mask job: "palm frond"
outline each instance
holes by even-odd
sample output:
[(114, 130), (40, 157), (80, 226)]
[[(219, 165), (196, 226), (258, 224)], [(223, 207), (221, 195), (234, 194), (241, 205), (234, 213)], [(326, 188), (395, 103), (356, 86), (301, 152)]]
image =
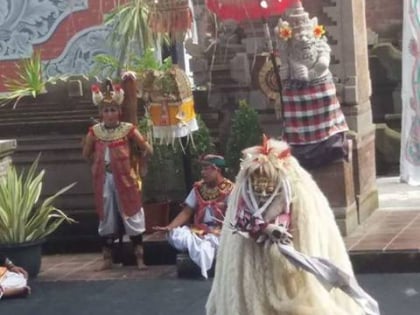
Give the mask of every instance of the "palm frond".
[(169, 36), (163, 34), (160, 36), (152, 32), (148, 24), (148, 18), (150, 10), (149, 3), (144, 0), (131, 0), (124, 4), (118, 3), (114, 10), (105, 15), (104, 20), (104, 24), (112, 27), (113, 31), (110, 33), (109, 40), (111, 44), (117, 51), (119, 63), (119, 69), (123, 69), (128, 61), (130, 56), (134, 53), (142, 55), (149, 49), (155, 48), (159, 44), (159, 41), (170, 42)]
[(65, 78), (63, 77), (51, 77), (47, 79), (43, 78), (42, 71), (42, 64), (41, 53), (38, 51), (33, 53), (31, 57), (22, 60), (16, 63), (16, 70), (17, 76), (16, 78), (12, 78), (2, 75), (7, 92), (4, 96), (0, 97), (0, 106), (4, 106), (12, 102), (14, 102), (13, 108), (15, 108), (20, 99), (28, 95), (35, 98), (40, 94), (46, 92), (46, 83), (55, 83), (60, 78)]

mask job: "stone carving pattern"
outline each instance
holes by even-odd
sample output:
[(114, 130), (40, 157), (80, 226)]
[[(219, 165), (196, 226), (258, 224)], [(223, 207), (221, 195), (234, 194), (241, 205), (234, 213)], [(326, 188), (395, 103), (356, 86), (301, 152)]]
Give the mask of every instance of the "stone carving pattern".
[(346, 37), (343, 31), (349, 25), (346, 25), (346, 19), (342, 16), (343, 12), (347, 12), (344, 6), (349, 3), (343, 4), (343, 1), (331, 0), (325, 0), (326, 3), (323, 8), (323, 11), (334, 24), (328, 25), (327, 31), (334, 61), (331, 64), (330, 68), (335, 78), (337, 93), (343, 100), (343, 104), (347, 103), (354, 103), (357, 98), (357, 81), (355, 76), (347, 73), (343, 63), (344, 53), (343, 43), (342, 39)]
[(0, 0), (0, 60), (7, 60), (24, 58), (29, 57), (32, 53), (34, 44), (39, 44), (45, 42), (54, 32), (59, 24), (69, 15), (74, 12), (88, 9), (88, 0)]
[(340, 1), (335, 1), (332, 5), (330, 0), (323, 8), (323, 11), (332, 22), (331, 24), (326, 26), (327, 28), (328, 36), (329, 40), (329, 44), (332, 50), (332, 54), (335, 61), (331, 63), (331, 71), (341, 79), (342, 79), (344, 74), (342, 73), (340, 65), (340, 53), (342, 50), (341, 41), (339, 40), (341, 35), (341, 20), (340, 15), (341, 9), (341, 5)]
[(76, 34), (68, 43), (65, 49), (61, 55), (44, 63), (44, 72), (46, 76), (71, 75), (88, 74), (92, 68), (94, 61), (94, 56), (101, 54), (115, 55), (115, 52), (107, 44), (107, 37), (111, 30), (111, 26), (96, 26), (84, 30)]
[(420, 166), (420, 154), (419, 156), (420, 148), (420, 13), (420, 0), (408, 0), (409, 20), (409, 24), (413, 34), (409, 41), (409, 52), (414, 61), (411, 69), (411, 85), (412, 93), (409, 102), (410, 107), (415, 114), (412, 118), (410, 124), (410, 130), (405, 148), (404, 149), (404, 154), (409, 162), (416, 166)]

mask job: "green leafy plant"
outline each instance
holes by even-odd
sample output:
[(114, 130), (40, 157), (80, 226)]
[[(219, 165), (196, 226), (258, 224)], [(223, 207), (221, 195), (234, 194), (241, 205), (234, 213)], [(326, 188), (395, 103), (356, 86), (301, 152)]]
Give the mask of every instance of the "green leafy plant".
[(257, 111), (249, 106), (246, 101), (243, 100), (239, 102), (239, 107), (234, 116), (229, 137), (227, 143), (226, 152), (225, 157), (229, 172), (229, 177), (233, 178), (238, 173), (242, 150), (248, 147), (256, 145), (261, 142), (262, 136), (262, 129), (259, 122)]
[(196, 117), (199, 129), (192, 134), (193, 138), (193, 144), (191, 147), (191, 154), (193, 158), (198, 158), (204, 154), (215, 153), (216, 148), (210, 133), (209, 129), (199, 114)]
[(197, 115), (197, 121), (200, 128), (192, 134), (193, 140), (192, 138), (193, 143), (190, 147), (190, 151), (191, 155), (193, 179), (195, 180), (199, 180), (201, 176), (201, 172), (200, 174), (201, 167), (198, 162), (202, 155), (207, 154), (216, 153), (216, 148), (210, 133), (209, 129), (203, 120), (200, 115)]
[[(134, 55), (123, 65), (123, 68), (128, 70), (135, 71), (141, 81), (150, 71), (160, 71), (164, 72), (168, 70), (172, 67), (172, 61), (170, 57), (166, 58), (161, 63), (156, 57), (153, 48), (147, 48), (142, 56)], [(91, 76), (114, 77), (116, 82), (120, 79), (117, 74), (121, 66), (119, 60), (114, 56), (106, 54), (99, 54), (94, 57), (94, 64), (90, 73)]]
[(58, 197), (73, 187), (75, 183), (69, 185), (61, 189), (56, 193), (42, 201), (40, 199), (45, 171), (37, 172), (39, 156), (32, 164), (27, 173), (24, 172), (18, 173), (14, 166), (10, 166), (5, 176), (0, 179), (0, 244), (15, 244), (43, 239), (52, 233), (65, 221), (71, 223), (75, 221), (69, 217), (61, 210), (56, 208), (53, 204)]
[(145, 72), (151, 70), (168, 71), (172, 66), (172, 61), (170, 57), (164, 59), (161, 63), (156, 57), (153, 49), (148, 48), (141, 57), (135, 55), (132, 59), (132, 66), (131, 68), (135, 71), (139, 73)]
[(14, 100), (13, 108), (15, 108), (19, 101), (26, 96), (31, 96), (35, 99), (38, 95), (46, 92), (46, 85), (49, 83), (54, 83), (57, 79), (55, 76), (47, 79), (43, 78), (42, 71), (42, 62), (40, 51), (34, 52), (30, 58), (24, 59), (16, 64), (16, 72), (19, 76), (16, 78), (10, 78), (3, 75), (2, 77), (5, 81), (5, 86), (8, 90), (6, 96), (0, 97), (0, 106), (3, 106)]
[[(151, 191), (155, 191), (159, 190), (159, 196), (169, 200), (167, 183), (169, 182), (168, 178), (178, 178), (184, 175), (183, 164), (182, 158), (185, 151), (178, 140), (171, 144), (161, 144), (157, 141), (153, 141), (152, 125), (149, 117), (143, 117), (139, 123), (139, 131), (148, 138), (149, 142), (153, 143), (154, 153), (148, 163), (148, 171), (144, 181), (144, 186), (145, 200), (158, 199), (157, 197), (152, 195)], [(215, 153), (215, 146), (209, 130), (205, 123), (199, 115), (197, 115), (197, 121), (200, 129), (192, 133), (192, 139), (189, 139), (188, 142), (183, 144), (188, 146), (192, 170), (192, 175), (194, 181), (200, 179), (200, 166), (198, 162), (200, 156), (209, 153)], [(164, 161), (170, 161), (172, 167), (166, 167)], [(178, 198), (183, 198), (186, 192), (183, 192)], [(184, 178), (181, 183), (184, 184)], [(160, 187), (152, 187), (157, 185)]]
[(118, 1), (117, 5), (114, 10), (113, 10), (105, 16), (105, 25), (109, 25), (114, 29), (109, 38), (112, 45), (117, 48), (118, 54), (118, 58), (119, 70), (123, 68), (126, 63), (127, 65), (127, 60), (133, 53), (142, 54), (148, 49), (156, 47), (158, 43), (169, 43), (169, 37), (164, 35), (157, 35), (152, 32), (148, 24), (148, 15), (150, 10), (148, 2), (145, 0), (130, 0), (123, 4)]
[(90, 73), (91, 76), (96, 76), (111, 77), (115, 76), (117, 71), (119, 67), (119, 62), (117, 58), (111, 55), (105, 54), (99, 54), (94, 56), (93, 61), (94, 59), (94, 63)]

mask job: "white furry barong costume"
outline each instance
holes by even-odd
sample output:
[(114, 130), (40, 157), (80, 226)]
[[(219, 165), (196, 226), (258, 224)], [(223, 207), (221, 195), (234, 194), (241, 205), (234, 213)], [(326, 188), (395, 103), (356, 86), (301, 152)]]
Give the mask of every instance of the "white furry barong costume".
[[(337, 289), (326, 290), (322, 284), (311, 274), (292, 265), (280, 252), (276, 244), (267, 233), (267, 223), (278, 224), (280, 216), (289, 214), (290, 222), (286, 223), (287, 232), (293, 236), (292, 245), (298, 251), (310, 256), (322, 257), (331, 261), (341, 269), (353, 276), (352, 267), (346, 249), (327, 199), (311, 177), (290, 154), (286, 143), (274, 140), (265, 140), (263, 145), (244, 150), (244, 158), (229, 202), (217, 257), (215, 279), (206, 306), (206, 315), (363, 315), (363, 311), (349, 296)], [(246, 209), (250, 198), (245, 196), (251, 189), (250, 178), (257, 170), (270, 176), (277, 185), (276, 190), (264, 205), (259, 204), (257, 211), (262, 210), (262, 216), (249, 226), (240, 222), (244, 211), (256, 212)], [(242, 235), (252, 236), (247, 238)]]

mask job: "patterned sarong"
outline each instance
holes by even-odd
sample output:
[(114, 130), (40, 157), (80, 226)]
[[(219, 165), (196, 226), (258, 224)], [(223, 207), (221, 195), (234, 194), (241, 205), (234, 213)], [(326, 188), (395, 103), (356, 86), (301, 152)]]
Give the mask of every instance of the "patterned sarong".
[(335, 86), (331, 79), (317, 84), (310, 85), (294, 82), (288, 82), (283, 90), (284, 117), (285, 123), (285, 137), (287, 142), (291, 144), (300, 145), (320, 142), (339, 132), (347, 131), (348, 127), (336, 96), (336, 91)]

